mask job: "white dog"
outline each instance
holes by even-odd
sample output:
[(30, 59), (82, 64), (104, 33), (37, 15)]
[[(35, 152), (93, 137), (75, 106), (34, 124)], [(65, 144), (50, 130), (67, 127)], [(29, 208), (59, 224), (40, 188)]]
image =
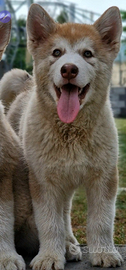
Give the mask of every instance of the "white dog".
[[(65, 258), (81, 260), (81, 253), (77, 241), (72, 232), (70, 216), (71, 202), (74, 191), (81, 184), (85, 185), (88, 207), (87, 230), (87, 239), (92, 265), (97, 265), (107, 267), (114, 266), (112, 267), (120, 266), (122, 262), (122, 258), (114, 246), (113, 239), (113, 225), (115, 213), (115, 204), (118, 181), (117, 161), (118, 159), (118, 146), (117, 133), (113, 117), (109, 100), (109, 87), (113, 62), (119, 50), (120, 44), (120, 38), (122, 30), (120, 13), (117, 7), (111, 7), (92, 25), (70, 23), (61, 25), (55, 23), (41, 6), (33, 4), (30, 9), (27, 22), (28, 43), (28, 47), (34, 59), (34, 78), (35, 84), (25, 96), (25, 105), (22, 101), (23, 111), (21, 115), (19, 134), (29, 169), (29, 182), (36, 224), (40, 243), (40, 247), (38, 255), (32, 260), (31, 265), (34, 270), (51, 270), (53, 266), (55, 270), (64, 269)], [(18, 110), (18, 106), (15, 102), (14, 110)]]

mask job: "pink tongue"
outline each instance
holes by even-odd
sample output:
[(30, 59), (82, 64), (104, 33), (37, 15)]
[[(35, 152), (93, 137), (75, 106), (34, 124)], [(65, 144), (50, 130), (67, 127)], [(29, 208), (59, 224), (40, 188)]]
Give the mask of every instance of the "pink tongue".
[(79, 111), (80, 107), (80, 105), (78, 95), (78, 87), (74, 85), (67, 84), (62, 87), (62, 92), (60, 98), (58, 102), (57, 111), (58, 111), (58, 115), (61, 121), (65, 123), (70, 123), (74, 121)]

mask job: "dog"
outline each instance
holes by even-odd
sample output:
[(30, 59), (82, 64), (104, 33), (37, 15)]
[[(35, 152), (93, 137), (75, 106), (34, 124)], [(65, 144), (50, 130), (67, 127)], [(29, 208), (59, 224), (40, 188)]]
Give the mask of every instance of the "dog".
[[(22, 103), (23, 111), (18, 119), (19, 131), (19, 135), (29, 170), (29, 183), (36, 225), (40, 244), (38, 253), (31, 262), (30, 266), (34, 269), (43, 270), (60, 269), (64, 270), (65, 259), (70, 260), (81, 260), (81, 252), (78, 241), (74, 236), (72, 231), (70, 215), (73, 195), (76, 188), (83, 184), (86, 191), (88, 209), (87, 226), (87, 242), (89, 250), (91, 262), (93, 266), (113, 267), (120, 266), (123, 260), (121, 256), (115, 248), (113, 241), (113, 228), (115, 212), (115, 205), (118, 182), (118, 171), (117, 167), (118, 157), (118, 143), (117, 132), (114, 121), (109, 98), (109, 86), (111, 78), (112, 68), (113, 62), (116, 57), (120, 47), (120, 39), (122, 31), (121, 19), (118, 7), (111, 7), (92, 25), (68, 23), (61, 25), (55, 22), (42, 7), (36, 4), (32, 4), (29, 11), (27, 23), (28, 48), (34, 60), (33, 76), (34, 80), (34, 84), (31, 90), (26, 95)], [(14, 110), (18, 110), (19, 99), (21, 104), (21, 94), (15, 99)]]
[[(0, 100), (0, 269), (17, 270), (25, 270), (25, 263), (23, 258), (17, 252), (21, 253), (22, 246), (25, 253), (24, 245), (25, 243), (26, 250), (34, 244), (34, 250), (36, 245), (37, 250), (38, 248), (38, 240), (36, 228), (33, 217), (33, 211), (28, 181), (28, 170), (27, 165), (23, 156), (22, 148), (20, 144), (19, 138), (16, 134), (11, 126), (8, 121), (4, 111), (4, 106)], [(11, 20), (7, 23), (0, 23), (0, 53), (1, 57), (9, 41), (11, 28)]]
[[(18, 138), (9, 124), (4, 114), (4, 108), (0, 100), (0, 147), (1, 151), (0, 156), (0, 237), (0, 269), (18, 269), (22, 270), (25, 269), (25, 264), (23, 258), (17, 254), (15, 247), (14, 240), (14, 210), (13, 189), (13, 182), (12, 180), (14, 171), (17, 167), (18, 159), (20, 155), (19, 150), (19, 140)], [(0, 60), (2, 57), (2, 55), (5, 50), (10, 38), (11, 24), (11, 20), (7, 23), (0, 23)], [(16, 176), (17, 172), (15, 175)]]
[[(18, 139), (15, 135), (14, 132), (7, 121), (4, 114), (4, 109), (2, 104), (0, 100), (0, 147), (1, 151), (0, 156), (0, 237), (0, 269), (18, 269), (24, 269), (25, 265), (23, 260), (17, 253), (15, 249), (14, 240), (14, 217), (13, 213), (14, 209), (13, 197), (12, 182), (12, 176), (15, 169), (16, 160), (17, 156), (15, 148), (13, 147), (13, 143), (18, 144)], [(0, 60), (2, 57), (2, 55), (9, 41), (10, 37), (11, 25), (11, 20), (7, 23), (0, 23)]]

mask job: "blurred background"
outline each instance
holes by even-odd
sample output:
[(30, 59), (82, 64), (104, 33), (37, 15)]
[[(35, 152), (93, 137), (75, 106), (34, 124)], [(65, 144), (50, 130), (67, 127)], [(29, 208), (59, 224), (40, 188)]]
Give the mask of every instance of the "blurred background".
[(114, 63), (111, 84), (112, 91), (111, 92), (111, 99), (114, 115), (124, 117), (126, 116), (126, 64), (126, 7), (125, 0), (107, 0), (101, 3), (101, 1), (97, 0), (96, 1), (90, 0), (86, 1), (82, 0), (71, 0), (62, 2), (61, 0), (48, 1), (48, 0), (43, 1), (31, 0), (0, 0), (0, 11), (4, 10), (8, 10), (11, 14), (12, 18), (12, 24), (11, 39), (9, 44), (0, 64), (0, 79), (5, 72), (13, 68), (17, 68), (26, 69), (30, 73), (32, 73), (32, 59), (27, 50), (26, 45), (26, 21), (29, 8), (32, 3), (37, 3), (43, 6), (51, 16), (57, 21), (61, 23), (68, 22), (68, 21), (72, 22), (85, 23), (92, 24), (105, 10), (111, 6), (115, 5), (119, 7), (122, 16), (123, 28), (121, 47), (120, 51)]
[[(114, 112), (115, 120), (118, 129), (120, 150), (119, 161), (119, 170), (120, 182), (117, 200), (116, 216), (115, 221), (115, 232), (114, 239), (116, 244), (126, 244), (126, 0), (107, 0), (103, 1), (99, 0), (71, 0), (62, 2), (61, 0), (48, 1), (26, 0), (0, 0), (0, 11), (7, 10), (11, 13), (12, 19), (12, 24), (11, 39), (0, 63), (0, 79), (4, 73), (13, 68), (18, 68), (25, 69), (32, 74), (32, 59), (27, 50), (26, 45), (26, 21), (29, 8), (32, 3), (37, 3), (43, 6), (50, 15), (55, 20), (61, 23), (68, 22), (68, 21), (73, 22), (92, 24), (105, 10), (111, 6), (118, 6), (122, 17), (123, 29), (120, 52), (114, 62), (112, 75), (110, 96), (113, 112)], [(72, 220), (73, 230), (75, 235), (81, 244), (86, 243), (86, 218), (87, 208), (86, 199), (84, 195), (84, 191), (81, 187), (76, 193), (74, 198), (72, 214)]]

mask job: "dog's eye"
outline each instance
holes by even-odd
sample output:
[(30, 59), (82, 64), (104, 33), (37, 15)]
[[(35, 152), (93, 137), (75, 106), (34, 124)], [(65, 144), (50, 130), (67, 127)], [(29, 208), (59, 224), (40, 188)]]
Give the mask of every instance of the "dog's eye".
[(57, 49), (56, 48), (53, 52), (53, 56), (56, 57), (62, 56), (61, 55), (61, 50)]
[(84, 51), (84, 55), (83, 53), (84, 57), (89, 58), (91, 58), (93, 55), (91, 51)]

